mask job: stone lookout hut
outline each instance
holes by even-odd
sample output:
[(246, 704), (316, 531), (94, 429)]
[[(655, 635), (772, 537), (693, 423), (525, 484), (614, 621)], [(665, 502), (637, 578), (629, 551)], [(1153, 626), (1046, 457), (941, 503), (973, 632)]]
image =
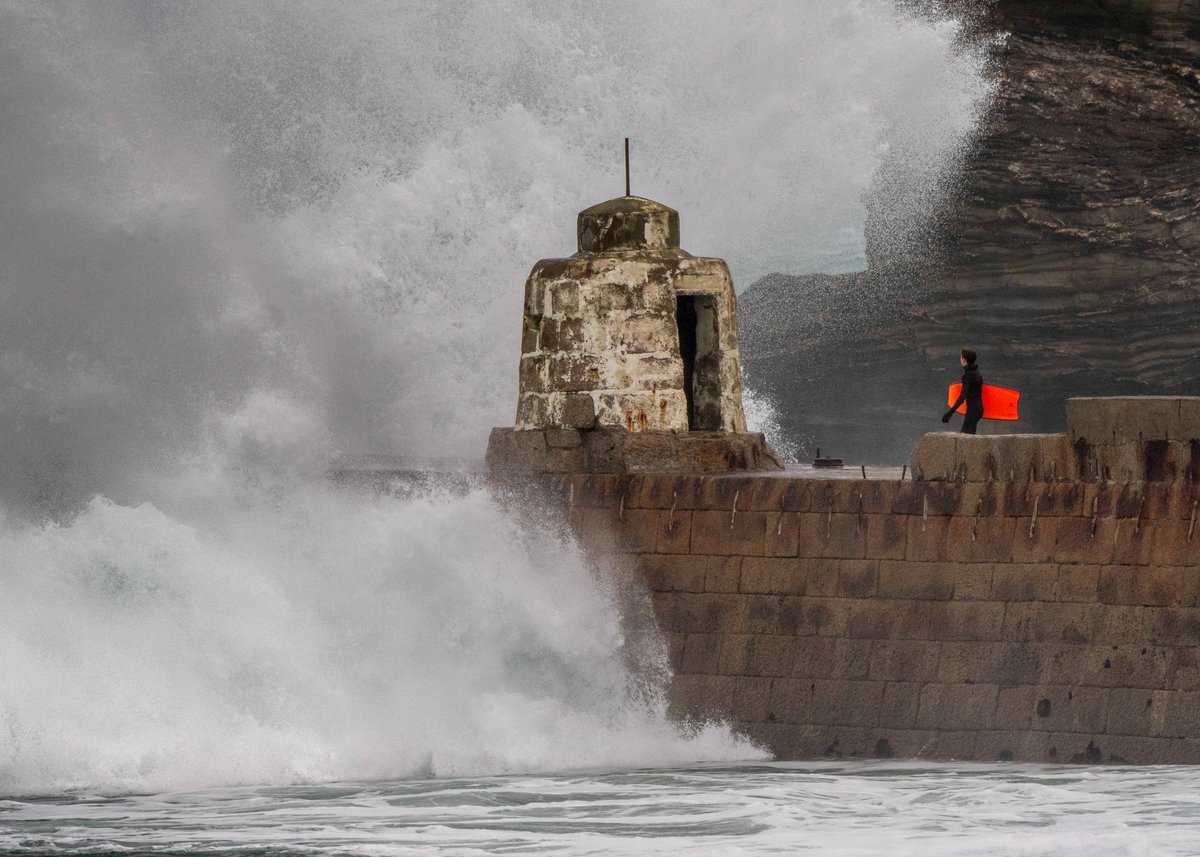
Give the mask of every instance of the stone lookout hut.
[(488, 466), (495, 471), (542, 472), (651, 470), (710, 471), (780, 469), (781, 465), (760, 434), (747, 432), (742, 402), (734, 288), (724, 260), (692, 256), (680, 247), (679, 212), (651, 200), (626, 195), (588, 208), (577, 216), (578, 253), (568, 258), (537, 261), (526, 282), (520, 368), (520, 387), (515, 427), (493, 429), (488, 451)]

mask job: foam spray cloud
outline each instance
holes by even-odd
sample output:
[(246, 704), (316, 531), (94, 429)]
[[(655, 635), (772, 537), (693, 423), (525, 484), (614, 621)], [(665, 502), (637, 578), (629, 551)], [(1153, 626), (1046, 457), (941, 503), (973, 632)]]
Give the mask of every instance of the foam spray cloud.
[(297, 477), (319, 473), (334, 450), (478, 457), (489, 426), (511, 422), (522, 280), (534, 258), (570, 253), (574, 212), (620, 192), (619, 138), (635, 137), (635, 191), (681, 208), (687, 247), (729, 258), (738, 279), (862, 257), (862, 196), (896, 132), (950, 155), (969, 132), (986, 94), (976, 59), (957, 50), (955, 21), (909, 18), (882, 0), (761, 3), (749, 12), (718, 3), (447, 2), (358, 5), (307, 2), (58, 4), (5, 0), (0, 6), (0, 499), (3, 517), (0, 557), (0, 791), (96, 785), (111, 788), (623, 763), (692, 758), (749, 752), (725, 733), (677, 737), (631, 675), (617, 604), (566, 541), (511, 526), (486, 495), (354, 502)]

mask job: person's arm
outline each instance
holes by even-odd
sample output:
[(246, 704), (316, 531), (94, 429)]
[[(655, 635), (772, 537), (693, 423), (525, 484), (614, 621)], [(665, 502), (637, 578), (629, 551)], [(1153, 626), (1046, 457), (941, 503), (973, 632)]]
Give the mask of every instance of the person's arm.
[(950, 419), (959, 406), (965, 402), (967, 397), (967, 390), (968, 386), (964, 375), (964, 380), (961, 386), (959, 396), (942, 418), (942, 423), (948, 423)]

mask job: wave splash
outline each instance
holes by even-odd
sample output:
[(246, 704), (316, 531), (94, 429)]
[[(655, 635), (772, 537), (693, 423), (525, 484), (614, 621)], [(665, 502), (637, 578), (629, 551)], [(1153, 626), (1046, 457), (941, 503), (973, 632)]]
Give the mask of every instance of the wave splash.
[(629, 630), (628, 596), (556, 532), (519, 523), (485, 490), (388, 500), (344, 495), (311, 479), (335, 451), (479, 457), (489, 427), (512, 422), (522, 281), (532, 260), (570, 251), (575, 212), (620, 192), (619, 139), (635, 137), (635, 190), (682, 209), (687, 247), (728, 258), (740, 282), (771, 270), (803, 270), (862, 254), (862, 195), (895, 139), (922, 150), (925, 182), (971, 131), (988, 89), (954, 19), (912, 18), (884, 0), (769, 1), (750, 13), (721, 2), (609, 5), (531, 0), (354, 6), (309, 0), (48, 5), (30, 0), (0, 1), (0, 414), (0, 793), (172, 789), (218, 785), (627, 766), (745, 758), (758, 752), (720, 726), (681, 732), (664, 716), (662, 641)]
[[(416, 775), (455, 776), (672, 764), (695, 760), (761, 757), (762, 753), (717, 725), (682, 732), (667, 721), (662, 690), (666, 669), (661, 643), (624, 628), (618, 584), (587, 566), (577, 549), (548, 530), (519, 524), (484, 490), (403, 500), (373, 499), (314, 486), (273, 504), (259, 504), (182, 523), (149, 504), (127, 508), (99, 498), (69, 524), (5, 529), (0, 536), (0, 675), (0, 794), (59, 792), (63, 790), (152, 791), (221, 785), (375, 779)], [(630, 641), (651, 649), (649, 670), (631, 668)]]

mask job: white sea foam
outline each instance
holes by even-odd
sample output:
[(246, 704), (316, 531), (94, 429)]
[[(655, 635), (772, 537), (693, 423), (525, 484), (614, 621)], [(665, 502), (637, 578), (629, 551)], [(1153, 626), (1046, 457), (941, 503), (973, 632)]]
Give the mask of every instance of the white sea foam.
[[(6, 529), (0, 537), (0, 676), (0, 794), (86, 789), (143, 790), (239, 783), (275, 783), (667, 764), (699, 759), (756, 757), (762, 754), (715, 725), (685, 735), (667, 723), (661, 694), (662, 646), (643, 634), (628, 636), (613, 582), (590, 571), (575, 548), (549, 530), (521, 526), (484, 490), (398, 501), (312, 488), (268, 505), (231, 505), (180, 522), (148, 504), (129, 508), (98, 499), (69, 524)], [(631, 658), (646, 662), (649, 645), (650, 669), (631, 669)], [(635, 638), (644, 651), (630, 653), (626, 640)]]
[(634, 137), (634, 190), (681, 208), (687, 248), (728, 258), (741, 281), (769, 269), (801, 270), (862, 252), (862, 194), (895, 139), (927, 139), (928, 164), (960, 147), (988, 93), (976, 58), (957, 50), (954, 20), (914, 20), (882, 0), (763, 3), (752, 11), (722, 3), (414, 2), (350, 6), (323, 2), (55, 4), (0, 0), (0, 552), (0, 792), (149, 788), (681, 762), (754, 753), (720, 727), (685, 736), (666, 722), (654, 674), (663, 652), (648, 634), (626, 642), (617, 597), (560, 535), (519, 526), (484, 492), (381, 501), (346, 497), (312, 482), (334, 450), (479, 457), (489, 428), (513, 419), (522, 280), (533, 259), (571, 252), (574, 212), (620, 192), (619, 137)]
[(250, 849), (265, 854), (462, 855), (499, 854), (819, 855), (823, 857), (991, 857), (1072, 857), (1082, 852), (1099, 857), (1190, 857), (1196, 853), (1198, 773), (1194, 767), (1108, 768), (860, 761), (698, 767), (676, 770), (322, 786), (284, 789), (241, 789), (80, 801), (0, 801), (0, 849), (38, 853), (48, 840), (80, 853), (126, 849), (140, 853)]

